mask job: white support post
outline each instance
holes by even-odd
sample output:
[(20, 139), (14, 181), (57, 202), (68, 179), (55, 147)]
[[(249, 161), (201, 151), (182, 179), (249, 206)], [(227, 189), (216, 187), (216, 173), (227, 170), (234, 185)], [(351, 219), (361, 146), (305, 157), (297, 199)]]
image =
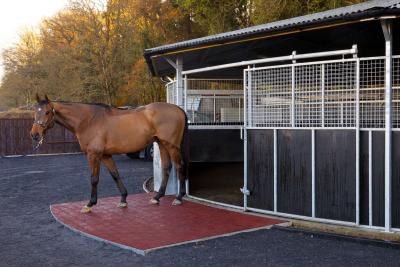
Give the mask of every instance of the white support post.
[(177, 90), (176, 97), (177, 97), (176, 102), (177, 105), (183, 108), (183, 100), (184, 102), (183, 95), (183, 88), (184, 86), (183, 81), (183, 77), (182, 73), (183, 69), (183, 61), (181, 57), (179, 55), (176, 60), (176, 86)]
[(315, 202), (315, 189), (316, 185), (315, 180), (316, 176), (315, 178), (315, 131), (313, 128), (311, 131), (311, 157), (312, 157), (311, 161), (311, 165), (312, 177), (311, 176), (312, 182), (311, 184), (312, 188), (312, 211), (312, 218), (315, 218), (316, 215), (315, 214), (316, 207)]
[[(161, 185), (163, 175), (161, 158), (158, 143), (154, 141), (153, 146), (153, 168), (154, 186), (154, 190), (158, 192), (159, 189)], [(168, 195), (176, 195), (178, 192), (179, 184), (177, 178), (177, 177), (174, 166), (173, 164), (170, 174), (165, 194)]]
[(392, 180), (392, 138), (392, 20), (381, 20), (381, 24), (385, 39), (385, 232), (391, 232), (392, 222)]
[(184, 110), (187, 114), (187, 85), (188, 81), (187, 79), (187, 75), (185, 75), (184, 78)]
[(247, 196), (248, 197), (246, 193), (248, 189), (247, 187), (248, 181), (248, 165), (247, 144), (247, 127), (246, 106), (247, 96), (246, 98), (247, 92), (247, 79), (248, 71), (244, 70), (243, 71), (243, 84), (244, 104), (244, 111), (243, 109), (244, 115), (243, 138), (244, 140), (244, 167), (243, 188), (243, 202), (244, 208), (243, 206), (244, 211), (246, 211), (248, 206), (247, 200)]
[(252, 99), (252, 74), (250, 71), (251, 67), (249, 66), (248, 65), (248, 69), (247, 86), (247, 94), (248, 92), (247, 99), (248, 104), (247, 109), (247, 119), (248, 125), (246, 126), (253, 126), (252, 115), (252, 110), (253, 106)]
[(325, 64), (322, 64), (321, 69), (321, 121), (322, 127), (325, 127)]
[(373, 162), (373, 146), (372, 148), (373, 142), (372, 135), (372, 131), (368, 131), (368, 138), (369, 142), (368, 146), (369, 150), (368, 153), (369, 157), (368, 162), (368, 178), (369, 200), (368, 198), (369, 204), (369, 226), (372, 226), (373, 224), (373, 207), (372, 209), (373, 201), (373, 192), (372, 188), (373, 182), (372, 184), (373, 168), (372, 166)]
[(273, 187), (274, 185), (274, 212), (277, 212), (277, 206), (278, 198), (277, 194), (278, 194), (277, 190), (278, 184), (278, 161), (277, 156), (278, 158), (277, 152), (278, 154), (277, 147), (277, 129), (274, 129), (273, 132), (273, 160), (274, 182)]
[[(168, 100), (183, 108), (184, 103), (184, 81), (182, 73), (183, 69), (183, 63), (182, 58), (178, 57), (175, 65), (170, 59), (166, 59), (167, 62), (173, 66), (176, 70), (176, 78), (175, 76), (176, 84), (176, 97), (175, 101), (171, 101), (168, 97)], [(154, 150), (153, 160), (154, 182), (154, 187), (157, 192), (161, 184), (162, 178), (162, 166), (159, 148), (156, 142), (153, 144)], [(178, 182), (177, 175), (175, 171), (174, 165), (172, 163), (172, 168), (168, 182), (166, 191), (166, 195), (175, 195), (179, 192), (179, 188), (180, 184)], [(188, 181), (185, 185), (188, 193)]]
[(293, 61), (292, 59), (292, 64), (293, 64), (291, 69), (292, 71), (292, 78), (291, 76), (292, 82), (292, 86), (291, 91), (292, 89), (291, 110), (291, 123), (292, 127), (295, 127), (295, 85), (296, 87), (295, 80), (295, 66), (296, 60), (294, 60), (294, 59), (296, 55), (296, 51), (293, 51), (292, 53)]
[(356, 185), (356, 225), (360, 225), (360, 61), (361, 60), (357, 59), (356, 64), (356, 105), (355, 109), (356, 117), (355, 116), (356, 124), (356, 175), (355, 179)]

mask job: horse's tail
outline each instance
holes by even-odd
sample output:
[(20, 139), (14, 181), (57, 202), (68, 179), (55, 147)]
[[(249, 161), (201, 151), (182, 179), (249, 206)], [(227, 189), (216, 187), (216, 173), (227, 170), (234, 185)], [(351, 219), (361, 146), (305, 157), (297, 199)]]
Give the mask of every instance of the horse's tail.
[(182, 166), (183, 170), (183, 174), (186, 181), (188, 178), (188, 173), (189, 165), (188, 167), (189, 161), (189, 147), (190, 143), (189, 143), (188, 124), (188, 118), (186, 112), (182, 109), (181, 109), (184, 114), (185, 118), (185, 123), (183, 135), (181, 143), (181, 148), (182, 162), (183, 162)]

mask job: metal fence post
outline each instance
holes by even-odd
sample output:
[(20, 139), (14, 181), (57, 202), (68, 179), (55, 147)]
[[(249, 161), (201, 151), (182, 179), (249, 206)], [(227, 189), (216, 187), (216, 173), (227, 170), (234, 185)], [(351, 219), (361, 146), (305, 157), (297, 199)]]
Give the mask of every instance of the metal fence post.
[(372, 130), (368, 131), (368, 137), (369, 143), (368, 145), (369, 149), (368, 153), (369, 157), (368, 162), (369, 169), (368, 170), (368, 181), (369, 187), (368, 185), (369, 195), (368, 203), (369, 211), (369, 226), (372, 226), (373, 222), (373, 207), (372, 209), (373, 202), (373, 198), (372, 194), (373, 194), (372, 186), (373, 166), (372, 168), (373, 158), (373, 149), (372, 147), (373, 143), (372, 134)]
[(392, 225), (392, 183), (392, 169), (391, 171), (392, 165), (392, 121), (392, 20), (381, 20), (382, 29), (384, 34), (385, 40), (385, 231), (390, 232)]
[(247, 89), (247, 94), (248, 92), (247, 99), (247, 104), (248, 102), (247, 109), (247, 116), (248, 126), (255, 126), (253, 125), (252, 116), (252, 110), (253, 106), (252, 99), (252, 85), (253, 87), (252, 80), (252, 74), (250, 71), (251, 66), (248, 66), (248, 70), (247, 83), (248, 84)]
[(184, 110), (187, 114), (187, 81), (188, 83), (187, 79), (187, 75), (185, 75), (184, 78)]
[(356, 64), (356, 105), (355, 109), (356, 115), (355, 119), (356, 121), (356, 175), (355, 179), (356, 181), (356, 225), (360, 225), (360, 61), (361, 60), (357, 59)]
[(278, 168), (277, 149), (277, 129), (273, 129), (273, 150), (274, 150), (273, 154), (273, 158), (274, 180), (274, 212), (277, 212), (278, 198), (277, 194), (278, 172)]
[(311, 161), (312, 181), (312, 218), (315, 218), (316, 214), (315, 213), (316, 208), (315, 197), (315, 190), (316, 184), (315, 179), (316, 181), (315, 172), (315, 131), (313, 128), (311, 131), (311, 157), (312, 157)]
[(247, 72), (245, 68), (243, 71), (243, 81), (244, 107), (243, 111), (244, 113), (243, 137), (244, 141), (244, 163), (243, 192), (243, 199), (244, 211), (246, 211), (248, 206), (247, 199), (247, 195), (246, 193), (248, 189), (247, 187), (248, 179), (248, 174), (247, 143), (247, 109), (246, 111), (247, 103), (247, 80), (248, 70)]
[(291, 67), (292, 73), (292, 78), (291, 76), (292, 82), (291, 81), (292, 89), (291, 87), (292, 92), (290, 93), (292, 93), (291, 98), (292, 96), (291, 107), (291, 123), (292, 127), (295, 127), (295, 85), (296, 87), (295, 80), (295, 66), (296, 60), (294, 60), (294, 59), (296, 55), (296, 51), (293, 51), (292, 54), (293, 59), (292, 62), (292, 69)]
[(322, 64), (321, 67), (321, 121), (322, 127), (325, 127), (325, 64)]
[(177, 65), (176, 72), (176, 105), (183, 107), (183, 77), (182, 73), (183, 69), (183, 62), (182, 58), (178, 56), (176, 60), (176, 67)]

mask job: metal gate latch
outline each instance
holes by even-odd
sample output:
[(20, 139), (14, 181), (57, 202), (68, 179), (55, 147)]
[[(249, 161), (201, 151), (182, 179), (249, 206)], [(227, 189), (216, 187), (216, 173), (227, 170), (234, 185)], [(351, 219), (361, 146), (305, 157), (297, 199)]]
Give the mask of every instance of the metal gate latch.
[(240, 191), (245, 195), (249, 196), (250, 195), (250, 191), (246, 188), (247, 189), (243, 188), (240, 188)]

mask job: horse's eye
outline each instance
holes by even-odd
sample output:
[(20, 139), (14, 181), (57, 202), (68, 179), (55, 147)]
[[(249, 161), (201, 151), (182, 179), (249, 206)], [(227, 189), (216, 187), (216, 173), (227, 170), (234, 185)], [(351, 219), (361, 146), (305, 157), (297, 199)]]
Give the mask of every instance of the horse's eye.
[(51, 111), (48, 111), (44, 114), (48, 115), (50, 112)]

